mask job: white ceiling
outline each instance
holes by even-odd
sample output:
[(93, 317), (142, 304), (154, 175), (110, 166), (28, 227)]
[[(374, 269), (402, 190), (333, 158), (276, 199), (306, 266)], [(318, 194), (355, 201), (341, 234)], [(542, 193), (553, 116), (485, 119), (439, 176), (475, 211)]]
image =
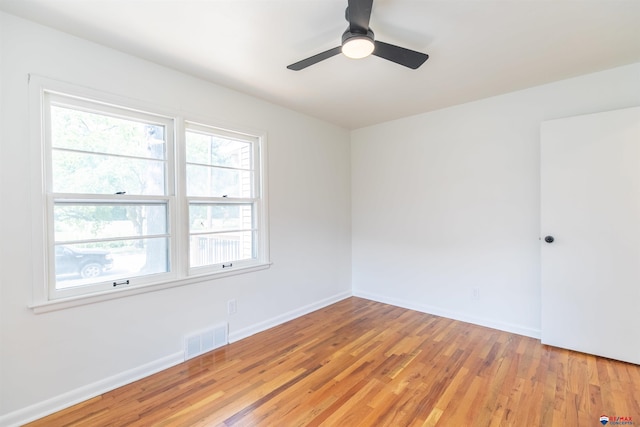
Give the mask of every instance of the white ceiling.
[(340, 38), (347, 25), (344, 15), (347, 0), (0, 0), (0, 9), (96, 42), (352, 129), (579, 75), (640, 61), (640, 0), (500, 0), (375, 0), (370, 25), (377, 39), (430, 54), (429, 60), (417, 71), (375, 57), (355, 61), (339, 55), (298, 72), (287, 70), (287, 65), (340, 44)]

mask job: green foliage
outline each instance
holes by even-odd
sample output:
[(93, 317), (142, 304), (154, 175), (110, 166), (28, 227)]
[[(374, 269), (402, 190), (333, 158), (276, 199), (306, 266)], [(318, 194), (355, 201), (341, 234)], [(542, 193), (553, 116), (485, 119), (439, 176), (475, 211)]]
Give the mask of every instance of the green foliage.
[(51, 125), (53, 156), (53, 179), (54, 191), (63, 193), (112, 194), (123, 191), (129, 194), (156, 195), (164, 194), (165, 153), (164, 130), (162, 126), (53, 106), (51, 110)]
[(222, 138), (214, 135), (188, 131), (186, 135), (187, 183), (187, 192), (189, 196), (221, 197), (225, 195), (232, 197), (250, 197), (250, 186), (242, 185), (251, 181), (251, 143)]
[[(53, 191), (57, 193), (98, 194), (115, 194), (121, 192), (130, 195), (165, 195), (165, 172), (166, 144), (164, 140), (165, 128), (160, 125), (53, 105), (51, 111), (52, 176)], [(166, 207), (160, 206), (98, 204), (83, 205), (57, 204), (54, 211), (56, 241), (83, 240), (124, 237), (117, 241), (87, 244), (88, 246), (112, 249), (145, 245), (144, 240), (125, 238), (163, 232), (166, 228)]]

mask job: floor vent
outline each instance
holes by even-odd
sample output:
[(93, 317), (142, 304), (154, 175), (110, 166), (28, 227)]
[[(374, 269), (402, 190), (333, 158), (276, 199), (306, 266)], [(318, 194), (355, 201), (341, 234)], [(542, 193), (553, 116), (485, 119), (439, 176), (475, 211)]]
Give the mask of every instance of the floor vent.
[(228, 342), (228, 327), (226, 323), (213, 327), (185, 337), (184, 352), (184, 361), (200, 355), (227, 344)]

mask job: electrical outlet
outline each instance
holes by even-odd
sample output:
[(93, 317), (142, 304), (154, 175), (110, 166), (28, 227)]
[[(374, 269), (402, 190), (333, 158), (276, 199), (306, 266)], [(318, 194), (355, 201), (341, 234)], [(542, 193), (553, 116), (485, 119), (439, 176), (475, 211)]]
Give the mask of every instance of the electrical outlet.
[(229, 315), (236, 314), (237, 312), (237, 301), (236, 299), (232, 299), (227, 302), (228, 313)]
[(479, 300), (480, 298), (480, 289), (476, 287), (477, 288), (473, 288), (472, 299), (475, 300)]

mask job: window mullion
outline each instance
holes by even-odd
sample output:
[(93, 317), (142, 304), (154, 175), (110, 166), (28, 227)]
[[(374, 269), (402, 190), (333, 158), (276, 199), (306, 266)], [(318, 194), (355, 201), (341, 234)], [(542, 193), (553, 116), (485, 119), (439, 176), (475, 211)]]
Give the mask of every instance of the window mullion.
[(172, 223), (174, 232), (174, 249), (173, 258), (179, 277), (187, 277), (189, 261), (188, 257), (189, 239), (189, 212), (186, 185), (187, 181), (186, 172), (185, 131), (185, 123), (183, 117), (176, 117), (173, 148), (173, 160), (172, 164), (174, 169), (173, 184), (175, 203), (173, 207), (174, 214)]

